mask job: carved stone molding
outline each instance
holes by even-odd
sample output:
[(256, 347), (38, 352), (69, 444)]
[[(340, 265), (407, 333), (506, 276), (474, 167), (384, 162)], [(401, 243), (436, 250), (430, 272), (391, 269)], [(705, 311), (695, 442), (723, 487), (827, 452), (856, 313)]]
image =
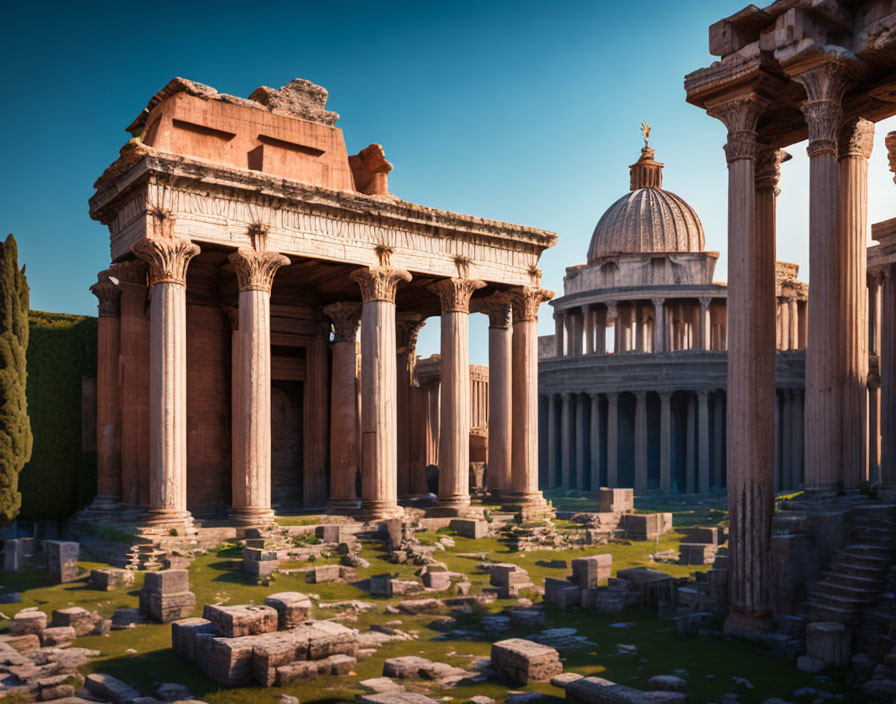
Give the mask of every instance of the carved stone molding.
[(806, 89), (807, 101), (800, 106), (807, 123), (809, 140), (807, 151), (809, 157), (824, 153), (836, 154), (838, 130), (842, 119), (842, 101), (849, 79), (848, 71), (841, 65), (834, 62), (825, 62), (792, 77)]
[(537, 321), (538, 307), (544, 302), (550, 300), (554, 297), (554, 292), (537, 287), (526, 286), (512, 292), (513, 308), (513, 322)]
[(758, 152), (754, 174), (755, 188), (760, 190), (765, 189), (773, 190), (775, 196), (780, 195), (779, 183), (782, 163), (791, 157), (785, 150), (776, 150), (766, 149)]
[(119, 287), (108, 278), (102, 275), (107, 273), (103, 271), (98, 282), (90, 286), (90, 291), (98, 298), (98, 313), (99, 317), (120, 317), (120, 301), (121, 291)]
[(150, 271), (150, 283), (154, 285), (160, 283), (172, 283), (186, 286), (186, 272), (190, 260), (200, 252), (200, 248), (188, 239), (180, 237), (169, 237), (147, 236), (134, 243), (131, 248), (134, 254), (148, 263)]
[(334, 336), (333, 342), (355, 342), (361, 316), (362, 308), (360, 304), (349, 302), (339, 302), (323, 307), (323, 313), (329, 317), (333, 324)]
[(727, 163), (739, 160), (756, 158), (758, 149), (756, 128), (760, 116), (767, 106), (769, 101), (754, 93), (750, 93), (730, 100), (715, 106), (707, 110), (709, 115), (723, 122), (728, 130), (728, 139), (724, 147)]
[(894, 182), (896, 182), (896, 130), (887, 134), (885, 138), (885, 143), (888, 153), (888, 157), (890, 170), (894, 175)]
[(350, 273), (349, 278), (357, 283), (361, 289), (363, 302), (382, 301), (395, 303), (396, 288), (399, 282), (409, 282), (412, 278), (408, 272), (403, 270), (380, 266), (357, 269)]
[(451, 277), (439, 281), (426, 288), (440, 297), (442, 313), (455, 312), (469, 313), (470, 299), (474, 291), (482, 288), (487, 284), (483, 281), (474, 279)]
[(869, 159), (872, 153), (874, 137), (874, 123), (863, 118), (855, 118), (845, 122), (840, 130), (839, 153), (840, 158), (849, 156)]
[[(505, 293), (496, 293), (485, 298), (479, 299), (474, 302), (474, 311), (484, 313), (489, 317), (489, 328), (507, 329), (511, 326), (512, 318), (512, 301)], [(555, 318), (559, 315), (555, 312)]]
[(227, 257), (236, 271), (240, 291), (256, 290), (270, 293), (274, 276), (280, 267), (289, 265), (290, 261), (288, 257), (279, 253), (270, 251), (259, 251), (249, 248), (241, 248)]
[(396, 315), (396, 353), (413, 355), (415, 351), (419, 332), (426, 323), (421, 314), (410, 312), (401, 312)]
[(113, 264), (110, 268), (100, 274), (100, 278), (107, 278), (118, 284), (127, 284), (147, 287), (148, 283), (148, 268), (145, 262), (140, 259), (134, 259)]

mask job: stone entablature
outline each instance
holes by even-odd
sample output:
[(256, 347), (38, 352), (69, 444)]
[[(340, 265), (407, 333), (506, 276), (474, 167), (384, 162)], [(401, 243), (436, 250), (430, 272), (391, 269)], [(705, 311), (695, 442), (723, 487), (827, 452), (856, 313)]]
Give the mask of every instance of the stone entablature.
[(567, 267), (564, 279), (564, 296), (595, 289), (652, 286), (712, 285), (716, 262), (719, 256), (718, 252), (696, 252), (667, 254), (649, 253), (606, 257), (593, 264), (589, 264)]

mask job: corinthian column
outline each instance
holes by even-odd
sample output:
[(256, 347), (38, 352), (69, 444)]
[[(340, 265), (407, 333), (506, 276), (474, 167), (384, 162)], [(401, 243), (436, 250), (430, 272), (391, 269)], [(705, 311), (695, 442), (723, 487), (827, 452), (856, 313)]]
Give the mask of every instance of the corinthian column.
[(150, 328), (150, 504), (147, 521), (151, 525), (190, 526), (193, 519), (187, 510), (186, 343), (186, 272), (190, 260), (200, 252), (199, 247), (186, 238), (151, 235), (135, 242), (130, 249), (149, 264), (151, 285)]
[(114, 268), (100, 274), (98, 282), (89, 289), (98, 298), (97, 336), (97, 494), (90, 507), (91, 513), (103, 516), (116, 514), (121, 504), (121, 404), (119, 370), (120, 362), (120, 302), (121, 290), (114, 276)]
[(837, 341), (843, 334), (840, 301), (840, 283), (843, 272), (841, 237), (838, 229), (839, 205), (839, 185), (837, 155), (837, 133), (842, 114), (841, 100), (847, 84), (846, 72), (838, 65), (828, 61), (793, 77), (805, 87), (808, 99), (802, 107), (809, 131), (808, 153), (810, 161), (810, 295), (808, 303), (808, 338), (806, 354), (806, 455), (806, 490), (835, 491), (842, 480), (841, 464), (843, 453), (841, 426), (842, 367), (843, 363), (842, 344)]
[(399, 499), (407, 502), (415, 492), (412, 489), (412, 437), (415, 427), (411, 417), (411, 398), (416, 356), (415, 352), (417, 339), (420, 330), (425, 324), (420, 313), (403, 312), (396, 315), (397, 375), (397, 458), (398, 466), (397, 487)]
[(728, 286), (728, 504), (731, 528), (729, 543), (729, 611), (725, 630), (734, 631), (769, 628), (770, 530), (774, 499), (774, 448), (769, 439), (774, 437), (775, 291), (774, 231), (767, 226), (774, 223), (774, 185), (768, 186), (769, 170), (774, 177), (781, 153), (763, 156), (761, 181), (756, 180), (756, 125), (766, 103), (755, 94), (748, 94), (719, 105), (709, 113), (723, 122), (729, 131), (725, 151), (729, 173), (728, 198), (729, 281)]
[(439, 491), (436, 512), (445, 515), (457, 515), (469, 506), (469, 433), (471, 425), (468, 332), (470, 299), (473, 292), (485, 286), (485, 282), (452, 276), (428, 287), (441, 298), (441, 379), (442, 391), (440, 417), (441, 433), (440, 440)]
[(412, 280), (408, 272), (388, 267), (378, 266), (353, 271), (349, 277), (361, 287), (363, 302), (361, 324), (361, 368), (362, 389), (361, 412), (362, 486), (361, 517), (369, 521), (402, 515), (402, 510), (397, 503), (396, 363), (395, 332), (395, 295), (398, 282)]
[(357, 374), (356, 341), (361, 314), (361, 305), (356, 303), (340, 302), (326, 306), (322, 311), (332, 320), (334, 333), (331, 349), (332, 359), (330, 421), (330, 498), (328, 504), (328, 513), (351, 514), (357, 510), (356, 479), (360, 470), (361, 457), (360, 440), (360, 422), (357, 400)]
[[(500, 501), (506, 492), (512, 489), (511, 473), (512, 443), (512, 396), (511, 381), (512, 345), (511, 302), (497, 293), (482, 303), (481, 309), (489, 317), (489, 399), (488, 436), (488, 489)], [(549, 434), (554, 422), (553, 398), (546, 396), (549, 406)], [(554, 459), (549, 456), (548, 467), (554, 467)], [(549, 447), (553, 445), (549, 436), (548, 443)], [(553, 476), (549, 470), (552, 481)]]
[(660, 489), (665, 496), (672, 493), (672, 443), (671, 392), (660, 392)]
[(654, 331), (653, 352), (661, 352), (665, 351), (665, 323), (664, 306), (665, 300), (662, 298), (654, 298), (652, 300), (654, 307)]
[(540, 304), (552, 298), (553, 292), (533, 286), (526, 286), (513, 292), (512, 381), (512, 490), (506, 502), (521, 509), (525, 513), (537, 513), (544, 510), (545, 502), (538, 488), (538, 453), (537, 448), (538, 426), (538, 376), (537, 315)]
[(874, 124), (866, 119), (853, 119), (841, 128), (839, 151), (840, 240), (841, 250), (838, 265), (841, 270), (839, 299), (841, 305), (840, 318), (840, 334), (836, 339), (841, 346), (842, 374), (841, 404), (838, 410), (841, 416), (843, 454), (841, 462), (842, 480), (845, 488), (856, 488), (866, 479), (867, 455), (867, 388), (868, 366), (867, 309), (868, 305), (867, 288), (866, 254), (868, 233), (868, 161), (873, 146)]
[(238, 352), (235, 362), (240, 365), (241, 372), (237, 377), (239, 384), (234, 397), (237, 406), (233, 409), (234, 443), (232, 462), (232, 499), (231, 518), (236, 525), (255, 526), (273, 524), (274, 513), (271, 507), (271, 411), (270, 298), (273, 279), (278, 268), (289, 264), (288, 257), (273, 251), (257, 251), (251, 248), (241, 248), (228, 257), (236, 272), (239, 290), (238, 313), (239, 317)]
[(635, 462), (634, 473), (634, 495), (642, 496), (646, 495), (648, 487), (648, 468), (647, 463), (648, 455), (647, 416), (646, 391), (635, 391), (636, 400), (634, 430), (634, 458)]

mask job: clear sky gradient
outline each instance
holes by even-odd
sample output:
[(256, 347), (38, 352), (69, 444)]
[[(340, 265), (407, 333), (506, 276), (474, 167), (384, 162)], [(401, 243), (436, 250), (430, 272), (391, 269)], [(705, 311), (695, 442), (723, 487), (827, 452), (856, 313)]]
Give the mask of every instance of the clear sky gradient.
[[(298, 75), (326, 87), (351, 154), (376, 141), (395, 167), (390, 177), (390, 191), (408, 200), (450, 210), (546, 228), (559, 233), (559, 243), (543, 255), (544, 285), (561, 295), (564, 267), (583, 262), (592, 230), (603, 211), (628, 189), (628, 166), (640, 155), (640, 120), (649, 122), (657, 159), (665, 163), (664, 185), (694, 205), (704, 224), (708, 249), (722, 252), (715, 279), (727, 280), (724, 127), (684, 101), (683, 75), (712, 61), (707, 49), (708, 24), (742, 8), (747, 0), (631, 0), (627, 2), (498, 2), (460, 0), (432, 2), (159, 2), (139, 7), (121, 3), (9, 3), (0, 30), (5, 55), (0, 80), (4, 99), (0, 115), (0, 228), (16, 235), (31, 287), (32, 308), (95, 315), (96, 301), (87, 289), (109, 260), (108, 230), (87, 216), (92, 184), (129, 137), (123, 130), (167, 80), (179, 75), (211, 85), (220, 91), (247, 97), (259, 84), (277, 88)], [(784, 166), (778, 224), (778, 257), (801, 265), (800, 277), (808, 280), (808, 168), (804, 145), (793, 145), (794, 159)], [(896, 122), (879, 124), (871, 168), (871, 222), (896, 216), (896, 194), (882, 139)], [(471, 316), (471, 360), (487, 362), (485, 316)], [(419, 353), (438, 352), (438, 324), (433, 319), (420, 335)], [(541, 333), (553, 332), (550, 308), (545, 306), (540, 321)]]

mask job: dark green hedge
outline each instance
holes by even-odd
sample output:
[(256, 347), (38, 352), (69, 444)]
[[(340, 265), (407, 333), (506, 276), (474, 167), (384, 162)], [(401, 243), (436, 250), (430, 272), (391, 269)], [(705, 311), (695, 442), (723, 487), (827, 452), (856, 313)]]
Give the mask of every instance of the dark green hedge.
[(74, 511), (90, 502), (96, 491), (96, 452), (83, 452), (82, 447), (82, 377), (96, 377), (97, 353), (97, 334), (96, 319), (92, 317), (32, 311), (30, 315), (30, 340), (27, 352), (27, 400), (34, 442), (31, 460), (24, 468), (20, 476), (22, 507), (19, 518), (23, 520), (62, 520), (70, 516)]

